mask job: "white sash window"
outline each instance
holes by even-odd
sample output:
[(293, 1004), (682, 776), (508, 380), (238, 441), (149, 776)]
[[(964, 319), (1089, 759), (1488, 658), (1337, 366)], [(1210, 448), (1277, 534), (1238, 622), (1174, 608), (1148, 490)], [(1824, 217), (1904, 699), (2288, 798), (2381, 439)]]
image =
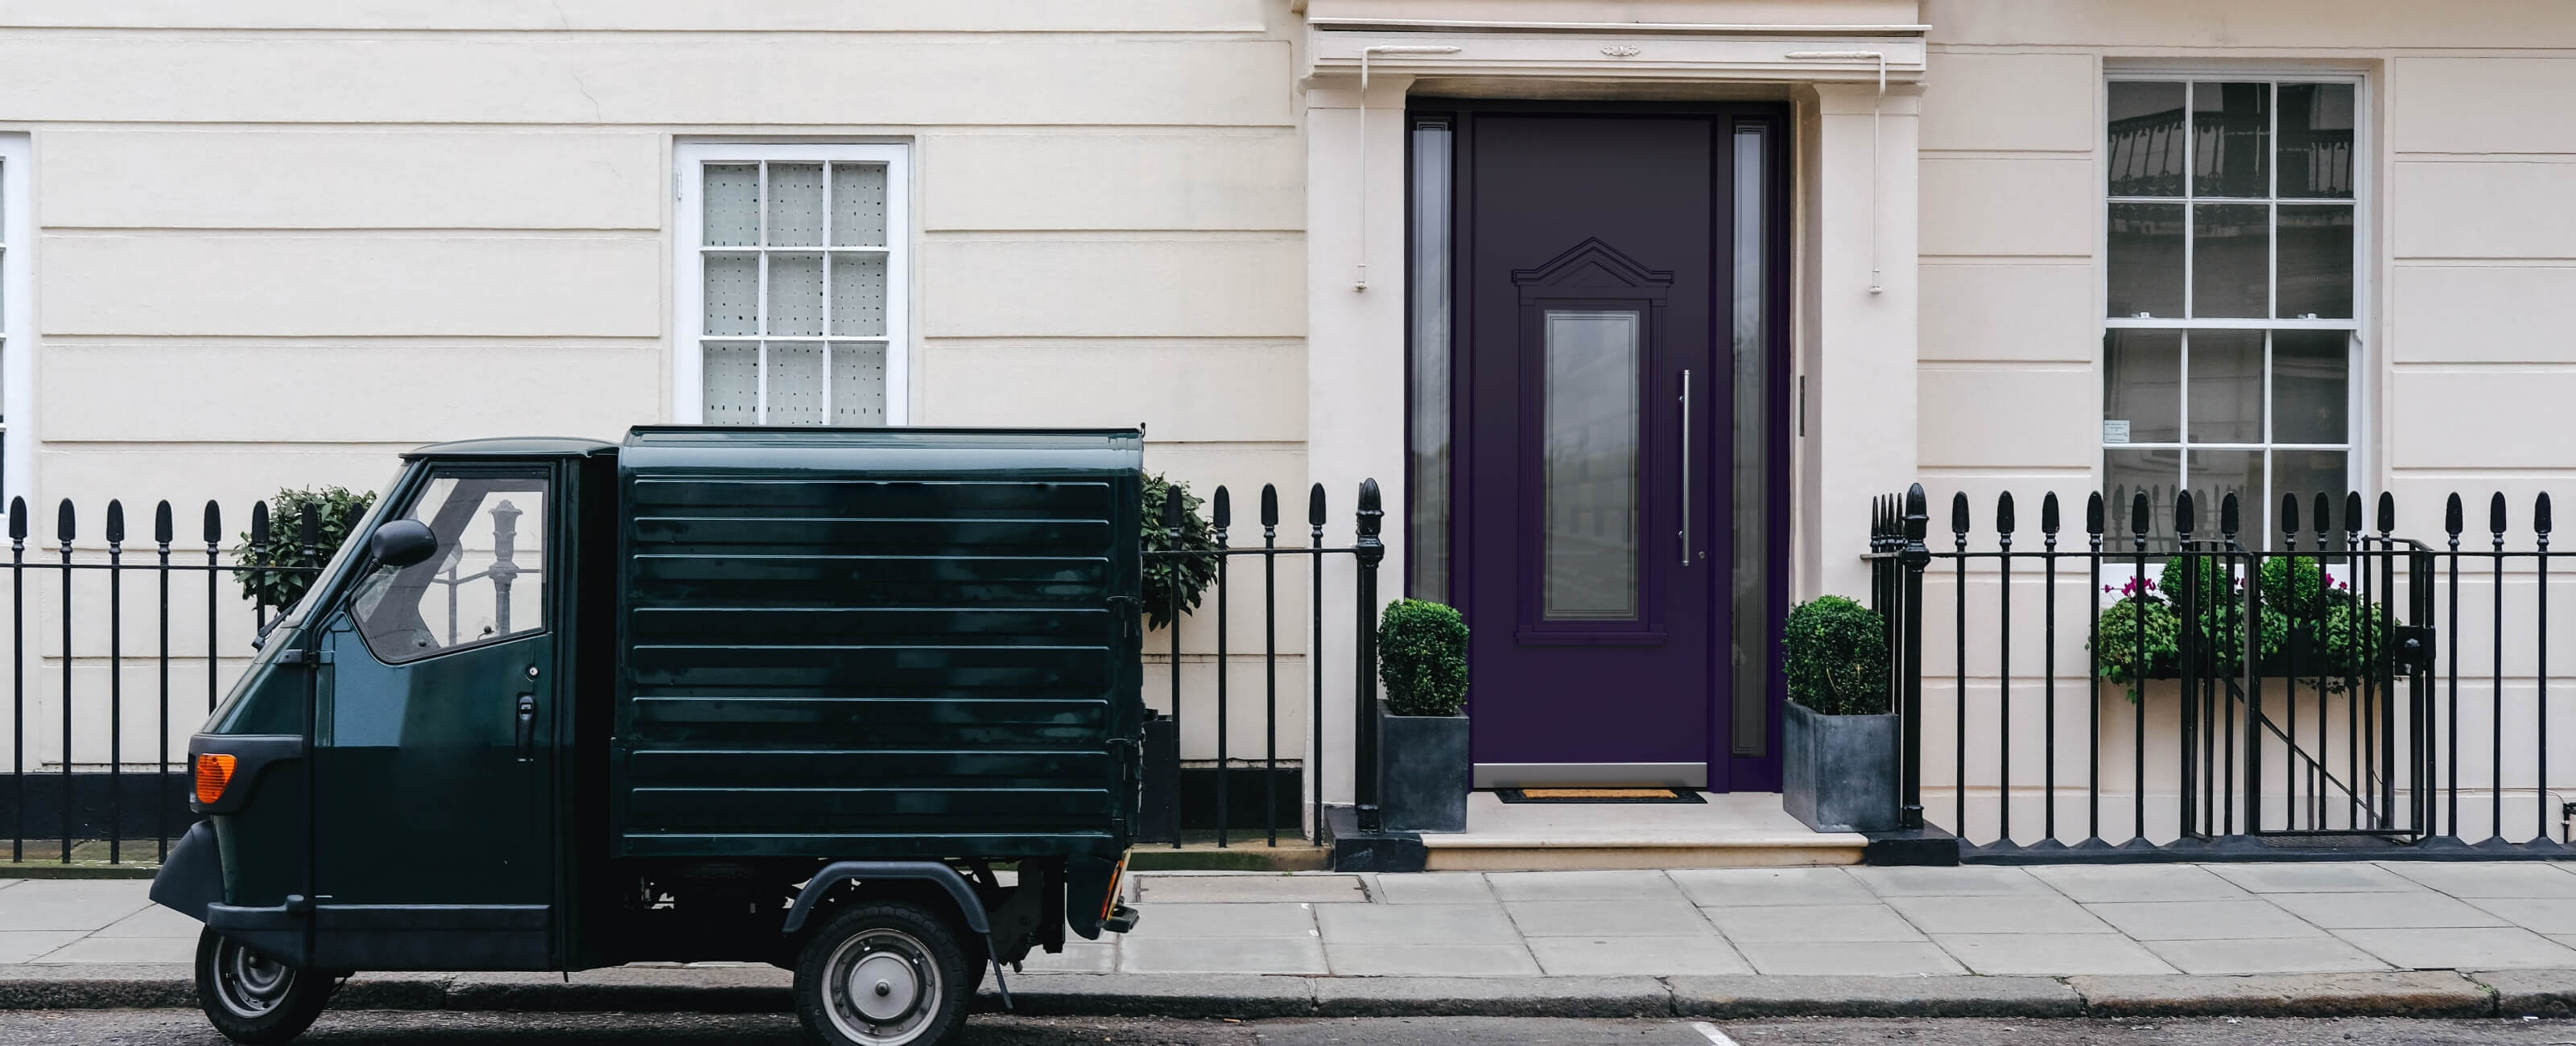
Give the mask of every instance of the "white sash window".
[(871, 145), (683, 143), (676, 148), (677, 178), (675, 420), (704, 424), (878, 426), (905, 422), (908, 243), (908, 146)]

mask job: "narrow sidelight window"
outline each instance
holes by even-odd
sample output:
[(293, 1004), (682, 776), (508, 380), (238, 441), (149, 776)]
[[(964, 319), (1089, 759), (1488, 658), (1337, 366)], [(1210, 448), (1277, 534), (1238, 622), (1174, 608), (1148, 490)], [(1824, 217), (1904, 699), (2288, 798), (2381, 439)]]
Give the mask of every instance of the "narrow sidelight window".
[(676, 418), (710, 424), (873, 426), (904, 421), (907, 147), (900, 145), (746, 145), (685, 143), (679, 147), (679, 351), (674, 376)]
[(1408, 591), (1417, 598), (1449, 601), (1451, 498), (1451, 238), (1452, 130), (1446, 122), (1421, 122), (1413, 128), (1409, 288), (1410, 409), (1409, 462)]
[(2190, 489), (2212, 526), (2219, 499), (2232, 492), (2241, 498), (2247, 544), (2278, 538), (2272, 516), (2283, 493), (2340, 497), (2352, 483), (2359, 320), (2356, 261), (2358, 82), (2353, 79), (2122, 77), (2108, 84), (2107, 272), (2102, 431), (2105, 494), (2121, 514), (2141, 490), (2155, 507), (2153, 537), (2170, 539), (2175, 494)]
[(1772, 231), (1768, 225), (1768, 124), (1745, 123), (1734, 129), (1732, 390), (1732, 635), (1732, 751), (1739, 756), (1767, 754), (1768, 702), (1777, 615), (1772, 602), (1770, 551), (1773, 538), (1771, 482), (1775, 413), (1767, 303), (1770, 292), (1767, 263)]

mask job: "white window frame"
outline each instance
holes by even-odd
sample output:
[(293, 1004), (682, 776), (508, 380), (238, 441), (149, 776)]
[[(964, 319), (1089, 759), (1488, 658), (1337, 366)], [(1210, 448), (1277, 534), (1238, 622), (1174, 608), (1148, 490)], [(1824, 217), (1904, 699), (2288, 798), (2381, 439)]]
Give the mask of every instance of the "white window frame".
[[(910, 288), (909, 276), (913, 225), (909, 199), (910, 145), (903, 143), (810, 143), (683, 141), (674, 143), (675, 213), (672, 274), (674, 290), (672, 416), (677, 424), (700, 424), (704, 416), (704, 313), (704, 255), (715, 248), (704, 247), (703, 166), (710, 164), (751, 164), (771, 161), (881, 163), (886, 167), (886, 262), (885, 373), (885, 425), (909, 424)], [(872, 341), (863, 337), (796, 338), (800, 341)], [(861, 252), (880, 248), (816, 247), (820, 251)], [(765, 168), (760, 181), (765, 222), (767, 181)]]
[[(2189, 441), (2189, 352), (2185, 349), (2177, 377), (2179, 442), (2119, 443), (2102, 442), (2097, 426), (2096, 479), (2107, 481), (2107, 453), (2112, 449), (2174, 450), (2182, 455), (2176, 476), (2183, 490), (2189, 487), (2189, 449), (2254, 450), (2263, 455), (2265, 503), (2246, 513), (2245, 527), (2255, 545), (2277, 530), (2277, 491), (2272, 488), (2272, 450), (2342, 450), (2346, 456), (2347, 487), (2365, 491), (2376, 471), (2366, 434), (2374, 430), (2368, 330), (2375, 310), (2371, 277), (2375, 268), (2374, 184), (2378, 161), (2373, 136), (2373, 100), (2368, 76), (2362, 72), (2261, 66), (2139, 64), (2107, 66), (2101, 81), (2096, 123), (2100, 155), (2095, 183), (2099, 208), (2094, 224), (2099, 258), (2095, 313), (2103, 317), (2104, 337), (2096, 342), (2096, 375), (2107, 373), (2106, 344), (2110, 331), (2150, 329), (2193, 330), (2254, 330), (2266, 332), (2263, 366), (2263, 440), (2251, 444)], [(2238, 202), (2247, 198), (2197, 196), (2191, 183), (2194, 157), (2187, 156), (2184, 193), (2174, 197), (2111, 196), (2110, 85), (2116, 82), (2166, 82), (2186, 84), (2185, 120), (2191, 120), (2191, 82), (2259, 82), (2272, 85), (2269, 170), (2273, 185), (2264, 203), (2279, 207), (2279, 87), (2283, 84), (2335, 83), (2353, 86), (2353, 307), (2350, 319), (2108, 317), (2110, 207), (2124, 203), (2161, 203), (2181, 205), (2185, 216), (2183, 293), (2187, 313), (2192, 290), (2190, 218), (2197, 202)], [(2349, 332), (2346, 441), (2340, 445), (2273, 442), (2272, 341), (2267, 332), (2278, 330), (2340, 330)], [(2270, 250), (2275, 271), (2279, 247), (2276, 216)], [(2314, 532), (2318, 522), (2302, 517), (2302, 532)], [(2214, 518), (2215, 505), (2202, 510), (2204, 518)], [(2096, 380), (2097, 396), (2103, 396), (2103, 380)], [(2124, 520), (2125, 506), (2110, 509)]]
[(33, 497), (34, 403), (33, 359), (35, 347), (33, 263), (34, 237), (31, 138), (26, 133), (0, 133), (0, 472), (0, 504), (10, 497)]

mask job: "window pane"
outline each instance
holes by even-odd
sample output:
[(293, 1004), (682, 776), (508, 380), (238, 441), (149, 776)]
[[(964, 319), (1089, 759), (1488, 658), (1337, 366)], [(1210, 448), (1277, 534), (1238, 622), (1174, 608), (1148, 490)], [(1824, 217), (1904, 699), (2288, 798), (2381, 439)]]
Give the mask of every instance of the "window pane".
[(830, 354), (832, 411), (831, 424), (846, 426), (876, 426), (885, 424), (887, 393), (885, 368), (886, 348), (883, 343), (860, 343), (845, 342), (832, 344)]
[(2349, 333), (2342, 331), (2278, 331), (2273, 334), (2273, 442), (2342, 444), (2350, 441), (2348, 414)]
[(2260, 204), (2198, 205), (2193, 208), (2192, 317), (2267, 317), (2270, 277), (2270, 206)]
[[(2253, 526), (2259, 526), (2261, 499), (2263, 495), (2263, 452), (2258, 450), (2233, 450), (2193, 449), (2188, 452), (2188, 486), (2194, 498), (2194, 539), (2217, 538), (2220, 534), (2222, 500), (2229, 495), (2237, 496), (2240, 508), (2240, 534), (2248, 534)], [(2250, 525), (2241, 521), (2249, 518), (2256, 521)]]
[(2167, 443), (2180, 441), (2181, 332), (2166, 330), (2112, 330), (2105, 337), (2104, 443)]
[[(2270, 496), (2274, 513), (2278, 512), (2277, 503), (2284, 493), (2297, 496), (2300, 504), (2300, 529), (2305, 547), (2314, 548), (2314, 536), (2322, 520), (2316, 513), (2317, 494), (2327, 494), (2332, 509), (2331, 521), (2323, 524), (2331, 533), (2339, 533), (2346, 523), (2342, 516), (2349, 480), (2346, 473), (2347, 453), (2342, 451), (2279, 450), (2273, 452), (2274, 493)], [(2282, 543), (2279, 534), (2281, 519), (2272, 518), (2269, 527), (2273, 532), (2268, 540), (2276, 549)]]
[(709, 164), (703, 166), (703, 242), (709, 246), (752, 246), (759, 244), (758, 169), (756, 165)]
[(771, 163), (768, 167), (768, 244), (773, 245), (814, 246), (822, 244), (823, 206), (823, 173), (821, 163)]
[(2355, 117), (2353, 84), (2283, 84), (2278, 87), (2280, 110), (2278, 195), (2287, 198), (2351, 198)]
[(2207, 330), (2188, 334), (2188, 392), (2189, 438), (2190, 442), (2262, 443), (2263, 364), (2264, 336), (2261, 331)]
[(2353, 317), (2353, 238), (2354, 208), (2350, 205), (2285, 205), (2278, 207), (2278, 268), (2279, 294), (2276, 315), (2283, 318), (2316, 318), (2345, 319)]
[(704, 254), (702, 307), (704, 318), (702, 333), (714, 335), (741, 335), (758, 333), (759, 258), (757, 254)]
[(831, 166), (832, 230), (831, 242), (837, 246), (884, 246), (886, 239), (886, 167), (881, 163), (836, 163)]
[(2105, 550), (2117, 553), (2133, 550), (2132, 507), (2134, 495), (2146, 494), (2150, 508), (2150, 542), (2168, 542), (2172, 539), (2171, 514), (2174, 493), (2179, 489), (2181, 451), (2174, 449), (2143, 450), (2114, 448), (2105, 451), (2104, 487), (2106, 516)]
[(703, 423), (711, 425), (753, 425), (759, 423), (758, 406), (759, 355), (756, 343), (706, 342), (702, 346)]
[(886, 334), (886, 256), (881, 254), (834, 253), (831, 257), (831, 333), (837, 336), (875, 337)]
[(771, 253), (769, 257), (769, 279), (766, 333), (772, 335), (811, 336), (824, 334), (823, 302), (824, 298), (823, 256), (819, 254), (797, 254)]
[(2270, 196), (2269, 157), (2270, 85), (2262, 83), (2201, 83), (2192, 84), (2195, 136), (2194, 195), (2261, 198)]
[(823, 393), (824, 384), (822, 344), (810, 342), (769, 343), (767, 350), (767, 400), (766, 423), (772, 425), (824, 425)]
[(427, 524), (440, 546), (429, 559), (409, 567), (378, 567), (352, 595), (352, 614), (369, 649), (382, 661), (398, 663), (427, 657), (453, 647), (541, 630), (546, 622), (543, 575), (548, 483), (540, 476), (463, 475), (434, 478), (406, 517)]
[(1451, 343), (1450, 330), (1452, 129), (1444, 124), (1425, 124), (1413, 129), (1412, 154), (1413, 195), (1409, 286), (1412, 302), (1410, 339), (1411, 388), (1410, 453), (1408, 591), (1418, 599), (1449, 600), (1449, 530), (1451, 523)]
[(2184, 84), (2177, 82), (2114, 82), (2109, 85), (2109, 194), (2115, 196), (2181, 196), (2185, 151), (2183, 127)]
[(1545, 620), (1595, 621), (1636, 619), (1639, 609), (1638, 381), (1641, 350), (1641, 317), (1634, 311), (1547, 310), (1544, 317), (1543, 466), (1545, 509), (1543, 612)]
[(2109, 206), (2107, 311), (2111, 316), (2128, 317), (2143, 315), (2170, 318), (2183, 317), (2184, 252), (2183, 247), (2183, 207), (2178, 204), (2114, 204)]

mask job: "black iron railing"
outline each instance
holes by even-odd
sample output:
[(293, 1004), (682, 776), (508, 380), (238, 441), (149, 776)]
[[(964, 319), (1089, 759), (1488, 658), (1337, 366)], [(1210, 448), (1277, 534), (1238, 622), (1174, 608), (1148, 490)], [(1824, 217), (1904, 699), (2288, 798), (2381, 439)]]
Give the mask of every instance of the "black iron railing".
[[(12, 499), (8, 512), (12, 729), (7, 793), (10, 861), (158, 860), (192, 819), (185, 806), (191, 773), (173, 744), (214, 708), (235, 673), (224, 660), (248, 654), (274, 608), (240, 596), (238, 577), (253, 570), (307, 576), (317, 573), (330, 550), (321, 547), (318, 515), (308, 506), (287, 561), (253, 565), (227, 559), (220, 506), (205, 503), (199, 544), (180, 544), (170, 502), (155, 506), (149, 549), (130, 545), (122, 502), (110, 501), (103, 514), (102, 545), (80, 546), (79, 514), (68, 499), (58, 505), (52, 552), (36, 545), (25, 499)], [(141, 651), (129, 653), (129, 590), (138, 584), (153, 595), (153, 616)], [(173, 685), (173, 661), (202, 667), (202, 705), (191, 705), (198, 687)], [(203, 635), (192, 640), (174, 636), (173, 615), (194, 615), (201, 591)], [(137, 715), (150, 717), (154, 740), (144, 752), (131, 752), (128, 726)], [(251, 512), (251, 546), (270, 546), (270, 518), (264, 502)], [(53, 632), (60, 646), (50, 652), (30, 644), (31, 628)], [(129, 672), (149, 666), (148, 687), (129, 687)], [(234, 632), (222, 626), (228, 612), (249, 616)]]
[[(2386, 848), (2397, 854), (2561, 855), (2570, 809), (2550, 776), (2551, 503), (2541, 494), (2520, 540), (2512, 538), (2503, 494), (2491, 497), (2486, 548), (2464, 548), (2462, 499), (2450, 496), (2440, 545), (2397, 536), (2395, 498), (2383, 492), (2367, 516), (2362, 495), (2283, 497), (2267, 534), (2231, 493), (2205, 521), (2186, 490), (2161, 514), (2137, 491), (2122, 505), (2089, 495), (2079, 532), (2066, 525), (2055, 493), (2043, 498), (2036, 535), (2023, 530), (2010, 494), (2000, 497), (1984, 531), (1976, 533), (1965, 494), (1951, 498), (1947, 534), (1934, 538), (1922, 486), (1873, 505), (1871, 595), (1889, 630), (1892, 698), (1903, 719), (1902, 807), (1908, 823), (1957, 833), (1973, 859), (2042, 860), (2107, 855), (2182, 856), (2291, 847)], [(2463, 608), (2487, 662), (2462, 666)]]
[[(1351, 545), (1327, 546), (1328, 499), (1322, 484), (1311, 485), (1307, 501), (1305, 547), (1282, 546), (1280, 499), (1274, 485), (1262, 486), (1258, 508), (1259, 545), (1236, 546), (1231, 491), (1217, 486), (1208, 501), (1214, 549), (1145, 551), (1148, 562), (1189, 556), (1212, 563), (1214, 577), (1195, 616), (1212, 621), (1211, 649), (1194, 653), (1214, 658), (1211, 684), (1195, 688), (1185, 685), (1183, 666), (1191, 656), (1179, 624), (1187, 610), (1176, 587), (1167, 601), (1164, 651), (1169, 713), (1149, 726), (1148, 762), (1146, 796), (1148, 840), (1181, 846), (1184, 834), (1203, 830), (1218, 847), (1232, 846), (1239, 818), (1247, 830), (1256, 819), (1264, 845), (1278, 847), (1284, 818), (1292, 837), (1318, 838), (1324, 822), (1327, 678), (1337, 659), (1351, 674), (1354, 699), (1354, 796), (1361, 832), (1377, 830), (1376, 677), (1377, 570), (1384, 556), (1381, 497), (1374, 479), (1360, 484)], [(1232, 619), (1237, 610), (1236, 562), (1246, 562), (1261, 571), (1258, 608), (1262, 637), (1259, 693), (1243, 694), (1233, 681)], [(1353, 562), (1351, 597), (1355, 627), (1342, 658), (1331, 658), (1327, 640), (1327, 558), (1345, 556)], [(1301, 623), (1305, 645), (1283, 691), (1280, 600), (1283, 574), (1293, 582), (1303, 573), (1307, 620)], [(1288, 758), (1298, 778), (1285, 778), (1279, 736), (1282, 698), (1305, 698), (1305, 747)], [(1258, 754), (1239, 753), (1230, 730), (1239, 709), (1261, 716), (1264, 742)], [(1184, 751), (1179, 744), (1181, 724), (1202, 715), (1214, 717), (1213, 750)], [(1173, 548), (1180, 547), (1187, 510), (1177, 489), (1164, 500), (1160, 522)], [(1258, 770), (1261, 793), (1257, 817), (1246, 817), (1234, 792), (1239, 770)], [(1292, 782), (1284, 804), (1281, 785)]]

